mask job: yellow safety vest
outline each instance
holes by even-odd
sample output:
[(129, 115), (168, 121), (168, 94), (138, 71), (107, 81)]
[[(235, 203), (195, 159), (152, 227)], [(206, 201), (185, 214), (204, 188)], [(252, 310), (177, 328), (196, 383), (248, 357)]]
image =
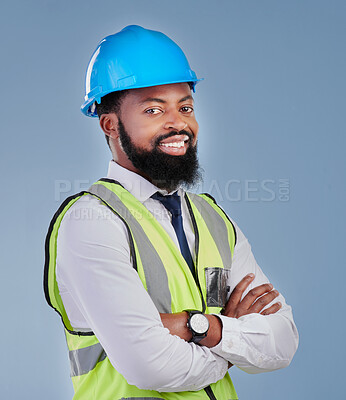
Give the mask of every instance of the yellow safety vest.
[(195, 266), (196, 276), (195, 280), (185, 260), (172, 240), (152, 214), (131, 194), (116, 181), (104, 178), (98, 181), (87, 191), (82, 192), (66, 199), (52, 219), (46, 239), (46, 254), (44, 280), (46, 300), (60, 315), (65, 328), (71, 367), (71, 375), (75, 392), (74, 400), (162, 399), (171, 400), (193, 399), (204, 400), (232, 400), (238, 398), (228, 372), (224, 378), (200, 391), (177, 392), (173, 393), (144, 390), (128, 384), (124, 377), (112, 366), (98, 339), (93, 332), (78, 332), (73, 329), (66, 313), (59, 291), (56, 278), (56, 254), (58, 230), (65, 213), (81, 197), (88, 194), (99, 199), (123, 221), (129, 234), (130, 248), (134, 267), (159, 312), (164, 313), (177, 313), (187, 309), (194, 309), (209, 313), (219, 313), (225, 305), (229, 288), (226, 281), (231, 271), (232, 257), (236, 238), (233, 224), (210, 196), (186, 193), (185, 197), (193, 225), (195, 236), (196, 257)]

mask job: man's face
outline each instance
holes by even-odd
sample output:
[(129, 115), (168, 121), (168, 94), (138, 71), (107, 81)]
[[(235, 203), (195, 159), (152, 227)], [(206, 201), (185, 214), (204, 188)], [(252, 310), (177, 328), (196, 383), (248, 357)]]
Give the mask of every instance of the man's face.
[(130, 90), (122, 102), (118, 116), (118, 130), (119, 140), (116, 146), (117, 162), (125, 167), (146, 177), (159, 187), (171, 190), (175, 189), (180, 183), (193, 184), (199, 176), (198, 170), (197, 147), (198, 124), (195, 118), (190, 86), (186, 83), (181, 83)]

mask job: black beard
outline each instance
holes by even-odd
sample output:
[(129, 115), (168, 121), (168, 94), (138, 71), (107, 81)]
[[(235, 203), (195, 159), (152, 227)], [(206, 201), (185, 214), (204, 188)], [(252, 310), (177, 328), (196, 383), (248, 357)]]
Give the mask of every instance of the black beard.
[[(136, 169), (143, 173), (153, 184), (159, 188), (164, 189), (170, 192), (174, 190), (179, 186), (191, 187), (201, 179), (201, 174), (197, 154), (197, 146), (192, 146), (191, 144), (193, 137), (190, 133), (183, 130), (178, 132), (173, 131), (156, 139), (154, 145), (153, 151), (146, 151), (135, 146), (132, 142), (120, 118), (118, 123), (120, 141), (124, 151)], [(175, 156), (167, 154), (160, 150), (159, 146), (159, 142), (166, 138), (176, 135), (188, 135), (189, 141), (186, 153), (180, 156)]]

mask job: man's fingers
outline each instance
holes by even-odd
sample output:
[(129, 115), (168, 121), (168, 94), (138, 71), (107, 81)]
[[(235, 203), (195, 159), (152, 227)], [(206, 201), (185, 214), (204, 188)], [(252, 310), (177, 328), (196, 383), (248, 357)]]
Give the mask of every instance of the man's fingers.
[(250, 307), (249, 311), (252, 313), (259, 313), (279, 295), (279, 293), (277, 290), (273, 290), (268, 293), (262, 296), (256, 300), (254, 304)]
[(253, 280), (254, 278), (254, 274), (248, 274), (243, 278), (233, 290), (223, 313), (225, 316), (238, 318), (243, 315), (251, 313), (260, 313), (264, 315), (272, 314), (278, 311), (281, 307), (280, 303), (275, 304), (265, 310), (262, 310), (271, 303), (279, 294), (278, 290), (273, 290), (273, 285), (269, 283), (262, 284), (250, 290), (242, 300), (242, 298), (245, 291)]
[(254, 302), (266, 293), (272, 291), (273, 287), (273, 285), (269, 283), (266, 283), (251, 289), (243, 299), (241, 303), (242, 308), (247, 309), (249, 309)]
[(254, 278), (254, 274), (250, 273), (250, 274), (246, 275), (237, 285), (232, 292), (230, 297), (225, 307), (224, 315), (232, 317), (234, 316), (233, 313), (234, 313), (236, 308), (239, 304), (241, 300), (242, 296), (244, 292), (247, 288)]
[(283, 305), (279, 302), (276, 303), (270, 307), (262, 311), (260, 314), (264, 315), (268, 315), (273, 314), (280, 310), (282, 306)]

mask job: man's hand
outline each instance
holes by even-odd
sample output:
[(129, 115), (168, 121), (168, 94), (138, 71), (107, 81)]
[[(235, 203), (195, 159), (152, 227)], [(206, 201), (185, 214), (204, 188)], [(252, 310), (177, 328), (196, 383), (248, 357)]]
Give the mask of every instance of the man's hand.
[(267, 315), (275, 313), (281, 308), (281, 303), (277, 302), (270, 307), (264, 310), (262, 310), (280, 294), (277, 290), (273, 290), (273, 285), (269, 283), (258, 286), (250, 290), (244, 298), (242, 299), (243, 294), (254, 278), (254, 274), (248, 274), (243, 278), (233, 290), (222, 314), (229, 317), (238, 318), (244, 315), (252, 313), (259, 313), (263, 315)]

